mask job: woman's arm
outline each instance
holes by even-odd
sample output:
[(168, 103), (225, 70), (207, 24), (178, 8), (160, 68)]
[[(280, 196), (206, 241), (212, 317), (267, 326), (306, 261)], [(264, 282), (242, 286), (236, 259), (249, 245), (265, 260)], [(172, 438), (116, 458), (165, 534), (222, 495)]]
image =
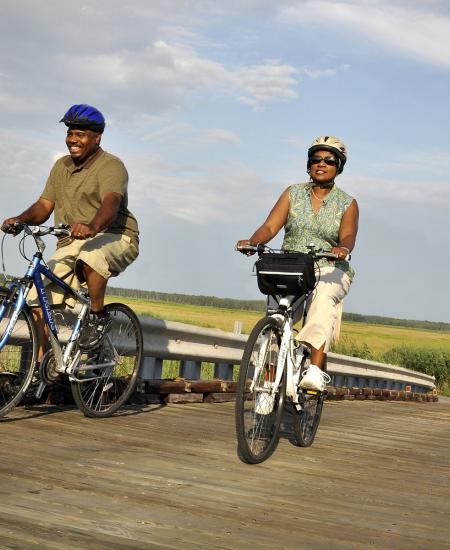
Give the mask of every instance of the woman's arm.
[(339, 232), (339, 246), (331, 248), (333, 252), (344, 257), (354, 249), (358, 229), (359, 213), (359, 209), (356, 200), (353, 200), (352, 202), (345, 212), (341, 220)]
[(254, 232), (250, 239), (237, 241), (237, 247), (250, 244), (252, 245), (265, 244), (277, 235), (280, 230), (286, 223), (289, 211), (289, 187), (282, 194), (272, 209), (264, 223)]

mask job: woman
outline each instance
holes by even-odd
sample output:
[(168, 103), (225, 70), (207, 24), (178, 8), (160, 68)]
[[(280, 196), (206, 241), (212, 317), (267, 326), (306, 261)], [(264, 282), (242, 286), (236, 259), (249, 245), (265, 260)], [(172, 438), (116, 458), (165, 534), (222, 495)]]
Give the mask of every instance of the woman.
[(286, 189), (280, 197), (262, 226), (257, 229), (249, 240), (239, 240), (236, 246), (265, 244), (275, 237), (282, 227), (286, 228), (282, 249), (288, 251), (308, 252), (307, 244), (313, 243), (319, 248), (331, 249), (340, 259), (334, 262), (320, 260), (317, 265), (320, 270), (320, 280), (308, 299), (306, 321), (296, 338), (311, 348), (311, 365), (305, 372), (300, 384), (302, 388), (323, 391), (330, 379), (328, 375), (322, 371), (331, 342), (334, 328), (338, 315), (338, 307), (348, 292), (355, 272), (346, 260), (347, 255), (354, 249), (357, 234), (359, 210), (356, 200), (335, 185), (335, 177), (342, 172), (347, 159), (346, 147), (338, 138), (331, 136), (321, 136), (314, 141), (308, 151), (307, 171), (310, 177), (309, 183), (294, 184)]

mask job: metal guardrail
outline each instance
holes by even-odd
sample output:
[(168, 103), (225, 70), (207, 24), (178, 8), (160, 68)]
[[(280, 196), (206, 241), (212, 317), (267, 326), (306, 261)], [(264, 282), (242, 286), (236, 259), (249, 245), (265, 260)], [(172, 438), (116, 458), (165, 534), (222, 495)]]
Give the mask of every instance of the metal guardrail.
[[(214, 376), (223, 380), (232, 380), (234, 367), (240, 362), (247, 338), (247, 336), (228, 333), (218, 329), (209, 329), (181, 323), (161, 320), (142, 316), (140, 318), (144, 335), (144, 363), (141, 378), (145, 380), (161, 379), (164, 358), (180, 360), (180, 377), (192, 380), (200, 379), (202, 362), (214, 363)], [(362, 387), (404, 390), (410, 385), (413, 392), (426, 392), (435, 388), (435, 377), (397, 366), (330, 353), (328, 357), (327, 370), (331, 377), (331, 385), (338, 387)]]
[[(144, 358), (141, 376), (142, 381), (161, 379), (164, 359), (180, 360), (179, 376), (188, 380), (201, 380), (201, 366), (205, 362), (214, 364), (214, 377), (226, 381), (233, 380), (234, 367), (240, 363), (248, 336), (230, 333), (217, 329), (210, 329), (182, 323), (161, 320), (145, 316), (139, 316), (144, 336)], [(412, 392), (425, 393), (435, 388), (435, 377), (398, 366), (330, 353), (328, 353), (327, 370), (331, 377), (331, 385), (337, 388), (377, 388), (404, 391), (409, 386)], [(70, 333), (70, 329), (62, 323), (58, 323), (60, 330), (60, 340), (64, 341)], [(16, 338), (26, 337), (28, 333), (22, 331), (17, 326), (14, 334)], [(66, 321), (74, 322), (68, 313)]]

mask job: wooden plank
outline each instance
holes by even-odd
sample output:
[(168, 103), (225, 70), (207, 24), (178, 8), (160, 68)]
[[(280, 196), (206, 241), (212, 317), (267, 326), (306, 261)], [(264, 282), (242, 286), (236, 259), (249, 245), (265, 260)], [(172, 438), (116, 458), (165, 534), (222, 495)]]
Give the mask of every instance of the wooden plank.
[(222, 381), (217, 379), (215, 380), (191, 380), (191, 391), (194, 392), (206, 393), (215, 392), (220, 392), (222, 389)]
[(368, 400), (326, 403), (314, 446), (305, 449), (292, 446), (292, 416), (285, 414), (281, 441), (274, 455), (261, 466), (244, 465), (236, 455), (233, 403), (190, 404), (175, 406), (130, 407), (113, 418), (100, 420), (84, 418), (75, 408), (63, 409), (46, 405), (17, 409), (0, 423), (0, 485), (1, 489), (0, 538), (2, 548), (61, 550), (136, 549), (271, 550), (275, 547), (287, 549), (341, 550), (373, 548), (378, 550), (447, 549), (450, 538), (450, 436), (450, 399), (435, 403)]
[(179, 404), (192, 403), (203, 403), (203, 393), (169, 393), (164, 399), (165, 403)]
[(229, 393), (221, 392), (219, 393), (210, 393), (204, 398), (205, 402), (210, 403), (222, 403), (236, 400), (236, 393)]

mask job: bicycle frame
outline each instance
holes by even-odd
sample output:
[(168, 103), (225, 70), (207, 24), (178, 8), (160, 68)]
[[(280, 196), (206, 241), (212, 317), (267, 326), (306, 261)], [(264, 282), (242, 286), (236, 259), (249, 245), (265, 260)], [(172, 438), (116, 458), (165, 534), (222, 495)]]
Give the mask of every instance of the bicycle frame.
[[(33, 284), (36, 288), (39, 302), (43, 312), (44, 320), (49, 329), (49, 339), (57, 361), (61, 368), (70, 372), (75, 364), (75, 359), (69, 366), (68, 364), (71, 353), (80, 333), (81, 324), (90, 307), (90, 299), (70, 286), (58, 277), (43, 264), (41, 252), (36, 252), (33, 256), (23, 279), (19, 281), (14, 281), (7, 287), (13, 292), (17, 292), (14, 311), (3, 336), (0, 341), (0, 350), (2, 349), (10, 337), (18, 317), (26, 304), (26, 298)], [(83, 305), (74, 324), (63, 355), (61, 343), (58, 337), (58, 330), (55, 319), (45, 288), (42, 276), (46, 277)], [(4, 317), (7, 305), (3, 303), (0, 308), (0, 320)]]
[[(279, 299), (279, 310), (270, 315), (277, 320), (281, 327), (281, 334), (282, 334), (277, 363), (275, 380), (271, 389), (271, 393), (277, 392), (281, 382), (285, 364), (286, 362), (286, 395), (291, 398), (293, 403), (297, 408), (301, 407), (298, 398), (297, 390), (300, 374), (300, 365), (296, 366), (293, 356), (292, 337), (294, 324), (291, 310), (293, 303), (299, 298), (286, 296)], [(268, 337), (262, 345), (258, 355), (257, 363), (250, 388), (253, 391), (262, 369), (265, 368), (265, 358), (269, 342)], [(301, 299), (300, 307), (304, 307), (304, 303), (308, 295), (304, 295)], [(267, 388), (261, 388), (261, 391), (267, 392)], [(285, 314), (278, 311), (285, 310)], [(259, 391), (258, 387), (255, 391)]]

